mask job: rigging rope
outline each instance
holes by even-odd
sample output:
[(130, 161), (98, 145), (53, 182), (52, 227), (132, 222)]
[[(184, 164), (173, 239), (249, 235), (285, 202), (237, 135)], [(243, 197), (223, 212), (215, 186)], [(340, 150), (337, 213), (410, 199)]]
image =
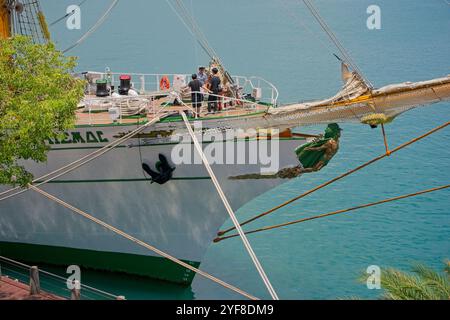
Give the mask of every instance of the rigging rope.
[(105, 12), (103, 15), (81, 38), (72, 45), (63, 51), (63, 53), (65, 53), (71, 50), (79, 45), (83, 42), (93, 33), (102, 25), (110, 14), (114, 7), (118, 4), (119, 0), (113, 0), (113, 1), (109, 7)]
[(384, 143), (385, 148), (386, 152), (386, 155), (390, 156), (391, 152), (389, 149), (389, 144), (388, 146), (387, 138), (385, 130), (384, 124), (381, 124), (382, 132)]
[[(223, 70), (223, 76), (232, 84), (234, 84), (234, 80), (225, 68), (223, 63), (221, 59), (217, 53), (209, 43), (207, 38), (201, 29), (192, 15), (186, 7), (181, 0), (175, 0), (175, 4), (172, 4), (170, 0), (166, 0), (169, 6), (197, 41), (201, 47), (210, 58), (210, 59), (218, 64)], [(236, 93), (233, 89), (233, 94), (236, 98)]]
[[(372, 159), (363, 164), (340, 175), (316, 187), (305, 192), (300, 195), (293, 198), (269, 210), (255, 216), (241, 223), (241, 226), (245, 225), (251, 222), (261, 218), (274, 212), (288, 205), (313, 193), (360, 170), (408, 146), (413, 144), (438, 131), (447, 127), (450, 123), (449, 121), (444, 124), (434, 128), (426, 133), (404, 143), (390, 151), (389, 155), (386, 153)], [(235, 229), (234, 226), (230, 228), (219, 232), (217, 236), (222, 236), (227, 233)]]
[(252, 300), (258, 300), (257, 298), (242, 290), (217, 278), (178, 259), (165, 252), (158, 249), (128, 234), (123, 231), (112, 226), (101, 220), (96, 218), (89, 214), (50, 194), (32, 185), (29, 185), (30, 188), (48, 199), (57, 203), (77, 214), (82, 216), (87, 219), (131, 241), (163, 257), (175, 263), (200, 275), (208, 279), (248, 298)]
[(315, 32), (294, 13), (294, 11), (289, 8), (286, 2), (286, 0), (280, 0), (281, 3), (283, 8), (288, 15), (303, 28), (309, 32), (318, 39), (321, 45), (328, 51), (334, 55), (335, 54), (328, 43), (326, 43), (323, 39), (319, 37), (317, 33)]
[[(450, 184), (420, 191), (413, 193), (395, 197), (382, 200), (352, 207), (350, 208), (334, 211), (313, 216), (280, 224), (269, 226), (264, 227), (249, 231), (245, 232), (245, 234), (251, 234), (271, 230), (288, 226), (313, 220), (327, 217), (361, 209), (379, 205), (400, 200), (417, 196), (429, 193), (446, 189), (450, 187)], [(233, 234), (228, 236), (216, 238), (213, 242), (217, 242), (231, 238), (237, 237), (239, 234)]]
[[(199, 56), (199, 52), (198, 47), (196, 44), (196, 38), (194, 37), (193, 36), (194, 40), (193, 45), (195, 60), (196, 63), (199, 67), (201, 64), (201, 62)], [(194, 7), (193, 0), (190, 0), (190, 12), (192, 16), (195, 16), (194, 9)]]
[(350, 65), (356, 71), (364, 78), (361, 71), (348, 52), (322, 17), (318, 11), (312, 3), (308, 0), (302, 0), (316, 19), (338, 49)]
[[(50, 22), (50, 26), (52, 26), (67, 18), (68, 18), (74, 14), (75, 14), (76, 11), (74, 10), (68, 13), (51, 23)], [(88, 0), (85, 0), (81, 1), (78, 5), (78, 7), (80, 7)]]
[(348, 52), (325, 21), (320, 14), (313, 4), (308, 0), (302, 0), (312, 14), (318, 22), (322, 28), (340, 52), (349, 65), (359, 74), (362, 79), (370, 89), (373, 89), (373, 86), (368, 79), (364, 77), (363, 73), (354, 61)]
[(165, 0), (169, 6), (184, 25), (191, 34), (194, 37), (205, 52), (211, 59), (218, 58), (215, 51), (210, 45), (206, 37), (198, 26), (196, 22), (185, 7), (180, 1), (176, 0), (174, 5), (170, 0)]
[(218, 193), (239, 235), (255, 266), (263, 281), (271, 296), (275, 300), (279, 300), (278, 296), (268, 278), (255, 253), (252, 248), (241, 227), (230, 204), (229, 203), (212, 169), (193, 130), (192, 131), (191, 125), (188, 120), (186, 114), (181, 110), (180, 113), (186, 126), (187, 130), (193, 141), (196, 149), (201, 158), (206, 169), (212, 181), (215, 186)]
[(210, 44), (207, 37), (205, 35), (194, 18), (189, 11), (185, 6), (182, 0), (175, 0), (178, 6), (183, 13), (184, 11), (184, 15), (188, 20), (188, 21), (192, 27), (197, 36), (201, 38), (213, 56), (213, 58), (215, 58), (219, 60), (219, 56), (215, 50)]

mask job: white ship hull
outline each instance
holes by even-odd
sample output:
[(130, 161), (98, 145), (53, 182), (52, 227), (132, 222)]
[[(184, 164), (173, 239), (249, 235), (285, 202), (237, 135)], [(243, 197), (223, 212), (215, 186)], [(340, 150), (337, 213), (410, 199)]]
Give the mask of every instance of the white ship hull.
[[(160, 153), (170, 159), (171, 151), (178, 144), (156, 139), (134, 138), (96, 160), (42, 187), (47, 192), (135, 237), (152, 245), (178, 258), (199, 266), (203, 256), (228, 216), (205, 169), (202, 164), (177, 164), (172, 180), (162, 185), (151, 183), (140, 165), (145, 161), (154, 165)], [(8, 256), (20, 259), (64, 265), (74, 264), (92, 268), (128, 272), (181, 283), (191, 283), (194, 274), (163, 259), (155, 257), (153, 253), (77, 215), (31, 190), (0, 203), (0, 251)], [(53, 140), (47, 163), (38, 165), (33, 163), (26, 166), (38, 177), (59, 168), (92, 152), (125, 133), (135, 129), (135, 125), (78, 128), (68, 134), (64, 143)], [(255, 197), (286, 181), (281, 179), (254, 179), (232, 180), (229, 177), (260, 172), (261, 164), (212, 164), (213, 169), (232, 206), (236, 210)], [(293, 149), (306, 142), (301, 138), (279, 138), (280, 168), (299, 165)], [(248, 142), (241, 142), (246, 145), (247, 159), (249, 152)]]

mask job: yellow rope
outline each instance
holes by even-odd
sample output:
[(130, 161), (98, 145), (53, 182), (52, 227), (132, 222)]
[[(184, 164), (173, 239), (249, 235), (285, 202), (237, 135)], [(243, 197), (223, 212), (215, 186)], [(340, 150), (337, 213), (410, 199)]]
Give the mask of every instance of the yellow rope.
[[(448, 126), (450, 122), (447, 122), (442, 125), (438, 126), (424, 134), (409, 141), (397, 147), (390, 151), (389, 155), (386, 153), (374, 158), (367, 162), (338, 176), (316, 187), (307, 191), (302, 194), (291, 199), (269, 210), (255, 216), (241, 223), (241, 226), (245, 225), (260, 218), (269, 214), (273, 212), (313, 193), (327, 186), (364, 168), (404, 148)], [(231, 228), (218, 232), (218, 236), (221, 236), (235, 229), (232, 226)]]
[[(313, 216), (280, 224), (260, 228), (250, 231), (245, 232), (245, 234), (251, 234), (259, 232), (271, 230), (296, 224), (308, 221), (326, 217), (340, 214), (360, 209), (378, 205), (403, 199), (413, 197), (420, 195), (437, 191), (449, 188), (450, 184), (442, 186), (417, 192), (410, 194), (400, 196), (366, 204), (360, 205), (353, 207)], [(217, 242), (238, 236), (238, 234), (233, 234), (228, 236), (216, 238), (213, 242)]]
[(387, 143), (387, 138), (385, 130), (384, 124), (381, 124), (382, 131), (384, 143), (385, 148), (386, 152), (386, 155), (389, 156), (391, 155), (391, 151), (389, 150), (388, 141)]

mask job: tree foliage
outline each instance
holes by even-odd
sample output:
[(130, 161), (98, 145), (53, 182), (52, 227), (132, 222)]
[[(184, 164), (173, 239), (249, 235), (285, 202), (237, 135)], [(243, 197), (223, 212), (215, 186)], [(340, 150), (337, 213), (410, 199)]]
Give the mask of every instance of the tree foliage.
[(33, 175), (24, 168), (24, 161), (46, 162), (48, 150), (46, 143), (47, 138), (56, 136), (74, 125), (76, 108), (83, 95), (84, 82), (71, 76), (76, 63), (75, 58), (65, 57), (61, 52), (56, 50), (54, 44), (34, 44), (29, 37), (18, 36), (7, 39), (0, 39), (0, 184), (19, 184), (23, 186), (31, 182)]
[[(450, 262), (446, 261), (444, 272), (440, 273), (422, 264), (417, 264), (413, 265), (411, 273), (405, 272), (392, 268), (383, 269), (381, 275), (381, 286), (384, 291), (382, 298), (390, 300), (450, 300)], [(362, 276), (360, 281), (365, 282)]]

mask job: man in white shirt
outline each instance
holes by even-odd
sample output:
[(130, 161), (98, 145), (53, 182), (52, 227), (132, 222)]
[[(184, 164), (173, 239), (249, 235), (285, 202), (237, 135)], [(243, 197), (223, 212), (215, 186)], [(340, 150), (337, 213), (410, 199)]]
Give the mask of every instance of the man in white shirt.
[(199, 66), (199, 71), (197, 75), (197, 79), (200, 81), (202, 86), (206, 83), (208, 79), (208, 75), (206, 74), (205, 67), (201, 66), (200, 68)]

